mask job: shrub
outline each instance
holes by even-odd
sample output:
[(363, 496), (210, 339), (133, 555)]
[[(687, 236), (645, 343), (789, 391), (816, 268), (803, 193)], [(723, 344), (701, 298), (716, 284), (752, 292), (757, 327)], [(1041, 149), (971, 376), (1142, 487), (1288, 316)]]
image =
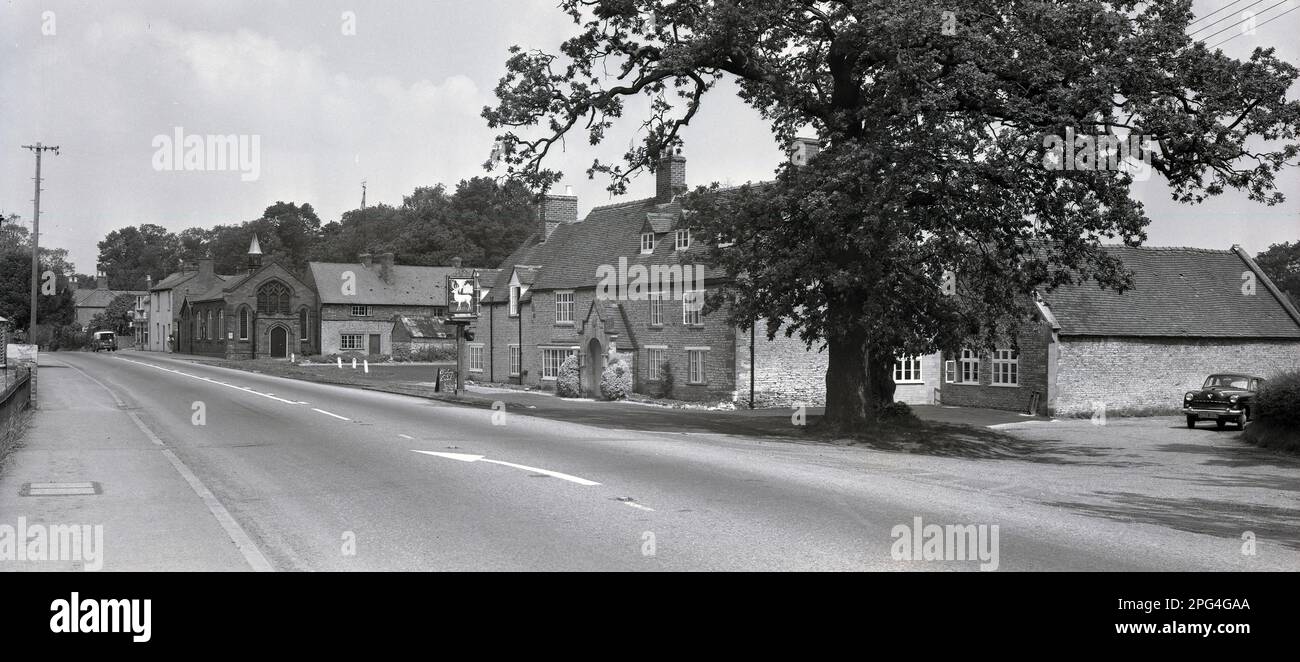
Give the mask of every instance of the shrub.
[(900, 401), (896, 401), (882, 407), (879, 411), (879, 420), (886, 422), (909, 422), (917, 420), (917, 418), (911, 407), (907, 403)]
[(610, 357), (602, 374), (600, 385), (600, 390), (603, 398), (607, 400), (625, 400), (632, 391), (632, 372), (624, 355), (616, 354)]
[(671, 399), (673, 396), (673, 391), (675, 383), (675, 375), (673, 371), (671, 363), (666, 361), (661, 365), (659, 377), (660, 387), (658, 397)]
[(556, 384), (556, 394), (561, 397), (581, 397), (581, 392), (580, 388), (578, 359), (576, 354), (570, 354), (561, 364), (558, 369)]
[(1252, 413), (1252, 421), (1246, 428), (1243, 438), (1250, 443), (1266, 448), (1300, 452), (1300, 370), (1290, 370), (1267, 379), (1255, 399), (1255, 409)]

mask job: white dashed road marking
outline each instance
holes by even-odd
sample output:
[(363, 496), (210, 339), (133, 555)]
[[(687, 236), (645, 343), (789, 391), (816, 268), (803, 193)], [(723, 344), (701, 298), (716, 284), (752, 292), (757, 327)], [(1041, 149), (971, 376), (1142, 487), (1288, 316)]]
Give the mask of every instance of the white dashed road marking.
[(317, 408), (312, 408), (313, 411), (336, 418), (342, 420), (347, 421), (351, 421), (351, 419), (337, 414)]
[(586, 486), (599, 486), (600, 483), (571, 475), (544, 469), (497, 460), (488, 459), (481, 455), (450, 453), (417, 450), (413, 450), (413, 452), (471, 463), (480, 461), (514, 468), (548, 476)]

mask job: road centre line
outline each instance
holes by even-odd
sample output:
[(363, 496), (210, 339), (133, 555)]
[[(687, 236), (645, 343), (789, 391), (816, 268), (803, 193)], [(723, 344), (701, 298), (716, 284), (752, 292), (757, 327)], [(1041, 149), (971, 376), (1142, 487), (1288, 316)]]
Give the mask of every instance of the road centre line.
[(352, 421), (349, 418), (330, 412), (317, 408), (312, 408), (313, 411), (336, 418), (341, 420), (348, 421)]
[(477, 455), (417, 450), (412, 448), (413, 452), (471, 463), (480, 461), (488, 463), (501, 465), (548, 476), (586, 486), (599, 486), (601, 483), (559, 472), (503, 461), (489, 459), (481, 455)]

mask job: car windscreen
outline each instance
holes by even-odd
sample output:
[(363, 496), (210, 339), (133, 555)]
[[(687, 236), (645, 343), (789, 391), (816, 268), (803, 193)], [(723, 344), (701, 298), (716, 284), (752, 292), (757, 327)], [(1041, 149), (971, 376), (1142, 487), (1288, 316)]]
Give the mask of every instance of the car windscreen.
[(1250, 380), (1248, 377), (1236, 375), (1215, 375), (1208, 377), (1203, 388), (1225, 388), (1248, 389)]

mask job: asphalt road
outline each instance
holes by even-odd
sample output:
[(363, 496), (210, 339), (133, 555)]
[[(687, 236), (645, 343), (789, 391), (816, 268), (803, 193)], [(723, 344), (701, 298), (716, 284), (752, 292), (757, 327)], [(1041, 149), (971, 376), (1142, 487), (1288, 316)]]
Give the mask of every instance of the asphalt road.
[[(732, 436), (609, 429), (364, 390), (281, 379), (187, 362), (149, 353), (43, 355), (40, 377), (41, 406), (24, 445), (0, 473), (0, 524), (22, 515), (30, 521), (105, 523), (104, 569), (350, 570), (978, 570), (978, 561), (897, 561), (891, 554), (894, 526), (923, 524), (998, 525), (998, 570), (1293, 570), (1295, 555), (1244, 557), (1232, 540), (1155, 525), (1118, 522), (1010, 496), (915, 480), (889, 465), (888, 453), (787, 441), (759, 441)], [(44, 480), (101, 482), (101, 495), (16, 497), (20, 484)], [(63, 569), (54, 565), (0, 563), (0, 569)]]

